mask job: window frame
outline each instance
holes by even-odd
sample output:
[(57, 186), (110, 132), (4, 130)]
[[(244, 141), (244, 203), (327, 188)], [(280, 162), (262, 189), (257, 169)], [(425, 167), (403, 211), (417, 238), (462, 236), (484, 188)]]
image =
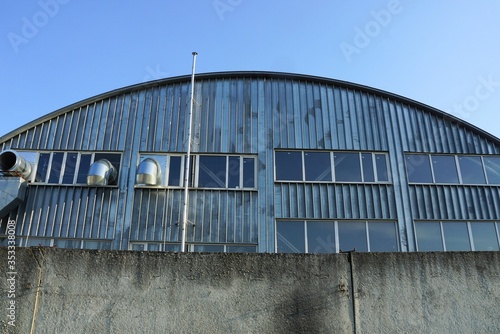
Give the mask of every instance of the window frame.
[[(448, 185), (456, 185), (479, 186), (500, 186), (500, 183), (491, 183), (489, 179), (486, 167), (485, 158), (492, 157), (498, 157), (500, 160), (500, 155), (485, 155), (463, 154), (430, 153), (414, 152), (404, 152), (405, 159), (405, 165), (406, 179), (408, 184), (413, 185), (425, 184)], [(454, 157), (455, 166), (458, 177), (458, 183), (436, 182), (434, 166), (432, 162), (432, 156), (449, 156)], [(430, 169), (431, 173), (431, 182), (419, 182), (410, 180), (410, 176), (408, 172), (408, 164), (407, 157), (412, 155), (421, 155), (426, 156), (429, 162)], [(485, 183), (464, 183), (463, 180), (462, 169), (460, 163), (460, 157), (468, 158), (466, 157), (479, 157), (481, 162), (481, 167)]]
[(275, 220), (275, 236), (274, 240), (275, 244), (274, 251), (278, 254), (278, 223), (284, 223), (288, 222), (299, 223), (303, 223), (304, 239), (304, 253), (296, 253), (299, 254), (320, 254), (318, 253), (314, 253), (309, 250), (309, 244), (308, 225), (311, 223), (318, 223), (323, 224), (333, 223), (334, 233), (335, 252), (327, 254), (337, 254), (343, 252), (347, 252), (352, 250), (341, 250), (340, 246), (339, 223), (364, 223), (364, 233), (366, 237), (366, 242), (367, 252), (372, 252), (372, 243), (370, 237), (370, 232), (369, 223), (385, 223), (390, 224), (394, 227), (395, 237), (395, 243), (398, 250), (393, 252), (401, 252), (401, 245), (400, 236), (396, 220), (378, 219), (358, 220), (360, 219), (307, 219), (285, 218), (279, 218)]
[[(389, 153), (384, 151), (363, 151), (341, 150), (328, 151), (324, 150), (300, 149), (274, 149), (274, 163), (273, 167), (274, 183), (327, 183), (348, 184), (392, 184), (392, 174), (390, 168), (389, 157)], [(276, 156), (277, 152), (301, 152), (301, 166), (302, 176), (301, 180), (291, 180), (279, 179), (277, 178), (278, 172), (278, 166)], [(335, 155), (337, 153), (353, 153), (358, 155), (359, 166), (361, 177), (361, 181), (339, 181), (336, 176)], [(307, 180), (306, 162), (305, 154), (310, 152), (313, 153), (329, 153), (330, 169), (330, 180)], [(363, 154), (371, 154), (371, 162), (373, 170), (373, 177), (374, 181), (365, 181), (365, 176), (363, 162)], [(376, 157), (378, 155), (383, 155), (385, 158), (385, 162), (388, 181), (379, 181), (379, 172)]]

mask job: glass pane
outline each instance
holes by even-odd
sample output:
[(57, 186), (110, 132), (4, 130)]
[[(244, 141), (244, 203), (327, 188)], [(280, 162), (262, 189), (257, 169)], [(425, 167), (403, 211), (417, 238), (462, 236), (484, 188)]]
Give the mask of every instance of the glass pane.
[(181, 181), (181, 161), (182, 157), (180, 156), (171, 156), (170, 159), (168, 183), (169, 186), (182, 186)]
[(375, 181), (374, 172), (373, 162), (371, 153), (362, 153), (361, 158), (362, 158), (364, 182), (373, 182)]
[(162, 249), (164, 250), (162, 251), (176, 252), (180, 252), (181, 248), (181, 245), (179, 244), (163, 244)]
[(495, 227), (495, 223), (491, 222), (481, 222), (477, 223), (475, 222), (471, 224), (472, 235), (473, 239), (476, 252), (477, 251), (496, 251), (500, 250), (496, 232)]
[(195, 245), (193, 251), (196, 252), (215, 252), (220, 253), (224, 252), (224, 245)]
[(406, 164), (409, 182), (426, 183), (432, 183), (432, 176), (430, 167), (429, 156), (427, 155), (412, 154), (408, 154), (406, 157)]
[(485, 184), (486, 182), (483, 170), (482, 162), (480, 157), (475, 157), (468, 156), (464, 157), (459, 157), (459, 163), (461, 172), (462, 180), (463, 184)]
[(198, 187), (219, 188), (226, 188), (226, 156), (199, 156), (199, 170)]
[(471, 251), (470, 245), (467, 226), (466, 222), (443, 222), (443, 230), (446, 248), (447, 251)]
[(391, 222), (369, 222), (368, 224), (370, 244), (370, 252), (398, 252), (399, 250), (397, 236), (396, 227), (395, 223)]
[(50, 154), (48, 153), (41, 153), (38, 160), (37, 170), (35, 180), (37, 182), (45, 182), (48, 168), (48, 166), (50, 159)]
[(49, 178), (48, 183), (52, 183), (55, 184), (59, 183), (59, 180), (62, 168), (62, 164), (64, 155), (64, 153), (60, 152), (56, 152), (58, 153), (53, 153), (51, 165), (50, 175)]
[(256, 251), (256, 247), (254, 246), (226, 246), (226, 252), (229, 253), (255, 253)]
[(285, 152), (279, 151), (275, 153), (276, 180), (290, 180), (301, 181), (303, 180), (302, 173), (302, 153), (297, 151), (291, 152)]
[(377, 177), (379, 182), (388, 182), (389, 180), (389, 176), (387, 162), (387, 155), (383, 154), (376, 154), (375, 157), (377, 169)]
[(137, 251), (144, 251), (146, 247), (146, 244), (132, 244), (132, 250)]
[(331, 168), (330, 153), (324, 152), (305, 152), (304, 155), (305, 172), (305, 176), (307, 181), (331, 181)]
[(111, 242), (107, 242), (91, 241), (84, 241), (83, 249), (95, 249), (110, 250), (111, 248)]
[(366, 222), (338, 222), (339, 244), (339, 250), (344, 252), (349, 251), (356, 250), (354, 251), (364, 252), (368, 251), (367, 245), (366, 230)]
[(63, 178), (62, 183), (65, 184), (73, 184), (75, 172), (76, 170), (76, 166), (78, 154), (76, 153), (67, 153), (65, 165)]
[(228, 187), (231, 188), (239, 188), (240, 186), (240, 157), (236, 156), (229, 156), (228, 159), (229, 159), (228, 164)]
[(335, 153), (334, 156), (335, 169), (336, 181), (357, 182), (361, 182), (361, 171), (359, 155), (358, 153)]
[(255, 159), (253, 158), (243, 158), (243, 187), (246, 188), (255, 188)]
[(432, 156), (432, 161), (434, 174), (434, 178), (436, 183), (459, 183), (457, 170), (456, 165), (455, 156)]
[(51, 246), (51, 239), (37, 238), (28, 238), (26, 243), (25, 246), (27, 247), (46, 246)]
[(305, 253), (305, 249), (304, 222), (300, 221), (280, 221), (276, 223), (277, 227), (277, 253)]
[(78, 171), (77, 180), (76, 182), (79, 184), (86, 184), (87, 180), (87, 176), (91, 162), (92, 155), (90, 154), (81, 154), (79, 167)]
[(307, 222), (307, 231), (308, 249), (308, 253), (335, 253), (336, 251), (335, 237), (334, 222)]
[(418, 222), (415, 224), (417, 240), (418, 251), (443, 251), (442, 238), (441, 233), (440, 222)]
[(489, 184), (500, 184), (500, 157), (483, 157), (484, 161)]

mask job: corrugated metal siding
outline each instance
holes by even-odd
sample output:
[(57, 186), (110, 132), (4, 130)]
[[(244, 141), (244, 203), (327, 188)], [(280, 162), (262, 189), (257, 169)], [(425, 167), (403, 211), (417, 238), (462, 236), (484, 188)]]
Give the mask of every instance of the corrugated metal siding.
[[(268, 74), (260, 76), (252, 75), (201, 76), (197, 78), (195, 88), (196, 105), (193, 116), (193, 152), (251, 154), (257, 154), (257, 191), (190, 190), (190, 208), (189, 219), (197, 224), (188, 228), (188, 242), (259, 243), (259, 251), (274, 252), (275, 218), (340, 219), (397, 219), (403, 250), (414, 250), (413, 219), (500, 219), (500, 188), (489, 186), (444, 186), (438, 185), (408, 186), (404, 158), (404, 152), (487, 154), (500, 154), (500, 146), (497, 141), (457, 122), (451, 117), (428, 110), (423, 106), (373, 90), (337, 82)], [(133, 189), (138, 155), (142, 152), (184, 152), (187, 114), (189, 109), (189, 81), (183, 80), (161, 82), (116, 93), (79, 105), (31, 127), (0, 144), (1, 149), (115, 151), (123, 153), (120, 177), (117, 188), (31, 186), (29, 199), (16, 210), (21, 235), (99, 238), (115, 238), (114, 248), (126, 248), (129, 240), (177, 241), (181, 195), (179, 190), (165, 189)], [(274, 183), (274, 152), (275, 148), (375, 151), (388, 152), (392, 183), (388, 185)]]

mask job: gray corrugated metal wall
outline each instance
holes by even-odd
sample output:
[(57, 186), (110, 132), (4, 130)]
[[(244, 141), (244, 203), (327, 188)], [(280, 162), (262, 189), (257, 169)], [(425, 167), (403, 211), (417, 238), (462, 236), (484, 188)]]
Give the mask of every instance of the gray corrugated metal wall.
[[(257, 191), (199, 189), (190, 191), (190, 220), (196, 224), (188, 229), (188, 242), (259, 243), (259, 251), (274, 252), (274, 222), (276, 218), (333, 219), (383, 219), (398, 220), (402, 250), (414, 250), (413, 219), (500, 219), (500, 187), (489, 186), (429, 185), (408, 185), (404, 157), (405, 152), (500, 154), (498, 140), (441, 113), (409, 100), (356, 85), (305, 76), (233, 73), (222, 75), (200, 75), (196, 80), (193, 137), (193, 152), (249, 154), (257, 154)], [(84, 151), (110, 151), (123, 153), (118, 186), (105, 188), (31, 185), (28, 199), (10, 217), (18, 221), (19, 235), (97, 238), (114, 239), (114, 248), (127, 248), (129, 240), (160, 241), (177, 241), (181, 194), (179, 189), (134, 189), (134, 180), (139, 154), (155, 152), (184, 152), (187, 111), (189, 106), (189, 77), (175, 80), (165, 80), (121, 90), (74, 105), (20, 130), (0, 144), (1, 149)], [(392, 184), (339, 184), (274, 182), (274, 153), (275, 148), (375, 151), (388, 152)]]

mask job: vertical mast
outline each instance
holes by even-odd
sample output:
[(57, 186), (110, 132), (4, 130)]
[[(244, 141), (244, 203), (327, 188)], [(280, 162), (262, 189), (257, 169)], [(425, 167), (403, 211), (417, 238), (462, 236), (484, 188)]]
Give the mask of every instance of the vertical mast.
[(191, 91), (190, 106), (188, 118), (188, 125), (187, 150), (185, 163), (184, 180), (184, 197), (182, 217), (182, 222), (181, 231), (182, 235), (181, 240), (181, 252), (185, 252), (186, 234), (186, 230), (188, 222), (188, 193), (190, 164), (191, 142), (192, 123), (192, 119), (194, 100), (194, 87), (195, 69), (197, 52), (193, 52), (192, 74), (191, 79)]

